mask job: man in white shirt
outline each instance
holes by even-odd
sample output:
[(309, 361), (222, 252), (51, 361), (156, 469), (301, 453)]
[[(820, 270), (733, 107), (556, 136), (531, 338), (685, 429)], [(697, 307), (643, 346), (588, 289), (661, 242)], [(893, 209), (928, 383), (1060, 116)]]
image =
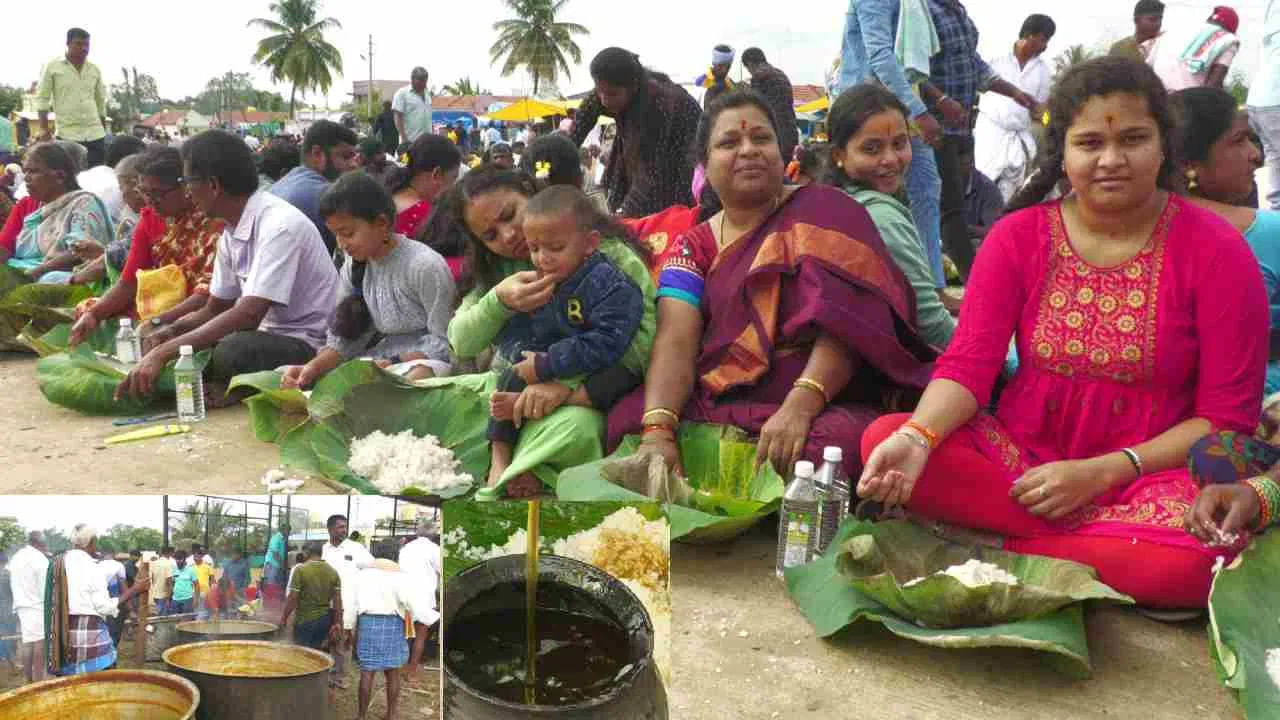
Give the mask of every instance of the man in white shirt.
[(344, 626), (349, 623), (357, 627), (356, 654), (361, 673), (358, 695), (358, 720), (364, 720), (370, 704), (375, 673), (383, 671), (386, 679), (387, 717), (396, 717), (401, 680), (400, 669), (407, 666), (408, 673), (413, 673), (420, 661), (421, 643), (416, 643), (411, 658), (406, 641), (406, 615), (410, 616), (420, 637), (425, 635), (426, 627), (436, 622), (439, 616), (422, 575), (405, 571), (390, 559), (381, 557), (355, 574), (354, 604), (344, 606)]
[(417, 537), (402, 547), (398, 555), (398, 565), (406, 572), (419, 577), (428, 584), (429, 594), (434, 600), (442, 569), (441, 548), (428, 537), (430, 521), (425, 514), (419, 514), (417, 521)]
[(145, 143), (131, 135), (118, 135), (111, 139), (106, 148), (106, 163), (78, 173), (76, 179), (81, 188), (97, 195), (107, 208), (113, 227), (118, 223), (125, 208), (123, 196), (115, 170), (118, 163), (126, 157), (145, 151)]
[[(102, 572), (107, 584), (109, 597), (116, 598), (126, 589), (127, 576), (124, 565), (113, 557), (110, 553), (99, 553), (98, 565)], [(123, 621), (126, 614), (123, 606), (118, 614), (107, 621), (109, 631), (113, 644), (118, 646), (123, 627)]]
[(60, 579), (56, 566), (52, 571), (64, 588), (54, 587), (54, 598), (59, 597), (65, 589), (66, 606), (54, 608), (55, 616), (61, 615), (64, 637), (55, 638), (55, 649), (60, 645), (61, 649), (54, 661), (63, 676), (94, 672), (111, 668), (117, 661), (116, 649), (109, 632), (107, 620), (117, 616), (120, 606), (150, 585), (146, 579), (123, 591), (117, 599), (110, 596), (104, 572), (93, 556), (97, 553), (96, 530), (85, 524), (75, 526), (72, 538), (72, 548), (54, 562), (63, 564)]
[(1251, 125), (1261, 140), (1264, 148), (1269, 180), (1265, 206), (1274, 211), (1280, 211), (1280, 0), (1265, 0), (1261, 49), (1261, 61), (1251, 83), (1247, 103)]
[[(1007, 97), (994, 93), (983, 93), (980, 99), (977, 120), (974, 130), (975, 146), (975, 164), (982, 173), (995, 182), (1006, 203), (1022, 185), (1031, 170), (1037, 151), (1035, 138), (1031, 131), (1032, 123), (1038, 123), (1041, 118), (1033, 118), (1028, 110)], [(1056, 31), (1056, 24), (1047, 15), (1033, 14), (1024, 21), (1017, 41), (1009, 54), (988, 61), (991, 69), (1001, 77), (1036, 100), (1040, 106), (1048, 101), (1051, 87), (1051, 71), (1042, 56)]]
[[(374, 558), (364, 546), (348, 538), (348, 520), (344, 515), (336, 514), (329, 517), (327, 521), (329, 540), (322, 548), (322, 559), (338, 572), (341, 582), (342, 603), (344, 608), (352, 607), (355, 601), (354, 592), (357, 572), (361, 569), (373, 565)], [(334, 654), (335, 660), (334, 674), (339, 679), (336, 684), (340, 687), (344, 687), (346, 653), (351, 647), (351, 633), (355, 627), (355, 614), (344, 613), (342, 630), (345, 642)]]
[(44, 604), (46, 576), (49, 563), (43, 534), (38, 531), (31, 531), (28, 536), (28, 544), (15, 553), (9, 565), (10, 580), (14, 610), (18, 618), (22, 644), (19, 650), (19, 661), (27, 683), (44, 680), (47, 676), (44, 643)]
[(411, 84), (400, 88), (393, 96), (392, 107), (396, 127), (399, 133), (401, 144), (396, 153), (398, 156), (419, 137), (432, 131), (432, 109), (431, 96), (427, 91), (428, 71), (420, 66), (414, 68), (411, 73)]
[(313, 222), (285, 200), (258, 190), (258, 176), (250, 150), (238, 136), (219, 130), (208, 130), (190, 139), (182, 148), (185, 176), (182, 181), (194, 204), (208, 216), (224, 219), (227, 223), (218, 245), (209, 296), (203, 307), (148, 335), (145, 340), (146, 355), (117, 390), (139, 397), (151, 394), (164, 364), (178, 357), (180, 346), (189, 345), (195, 349), (214, 348), (205, 371), (206, 405), (221, 407), (241, 398), (226, 396), (226, 386), (235, 375), (307, 363), (326, 342), (328, 322), (337, 302), (338, 273)]

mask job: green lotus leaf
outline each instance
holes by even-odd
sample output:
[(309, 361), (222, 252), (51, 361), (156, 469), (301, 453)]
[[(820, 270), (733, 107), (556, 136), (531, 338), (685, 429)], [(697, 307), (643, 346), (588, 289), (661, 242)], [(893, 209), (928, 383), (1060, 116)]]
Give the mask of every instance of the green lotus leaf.
[[(757, 471), (755, 467), (755, 446), (744, 432), (736, 428), (711, 424), (683, 423), (678, 434), (682, 462), (694, 493), (689, 506), (667, 503), (666, 508), (671, 526), (671, 538), (693, 543), (710, 543), (727, 541), (741, 534), (778, 508), (785, 486), (783, 479), (766, 464)], [(557, 482), (557, 497), (562, 500), (582, 501), (617, 500), (646, 501), (648, 497), (611, 483), (603, 477), (601, 469), (604, 464), (634, 454), (640, 443), (639, 436), (627, 436), (613, 454), (603, 460), (562, 471)]]
[(1247, 548), (1229, 565), (1215, 574), (1209, 598), (1209, 616), (1210, 655), (1220, 679), (1235, 693), (1249, 720), (1280, 717), (1280, 679), (1269, 674), (1267, 665), (1268, 653), (1280, 654), (1280, 594), (1277, 590), (1276, 578), (1280, 576), (1280, 532), (1273, 530), (1255, 537)]
[[(877, 622), (896, 635), (925, 644), (950, 648), (1005, 647), (1027, 648), (1049, 653), (1048, 660), (1053, 667), (1073, 677), (1087, 677), (1091, 671), (1083, 615), (1083, 602), (1074, 601), (1055, 610), (1032, 617), (982, 626), (941, 628), (921, 628), (914, 617), (899, 615), (892, 608), (860, 590), (840, 568), (839, 561), (850, 539), (858, 535), (874, 535), (874, 524), (849, 519), (842, 527), (825, 555), (810, 563), (785, 570), (786, 584), (793, 600), (820, 637), (829, 637), (857, 621)], [(1107, 589), (1096, 588), (1086, 593), (1121, 602), (1127, 599)], [(894, 563), (877, 536), (876, 543), (890, 567)], [(931, 564), (949, 562), (951, 550), (947, 548), (941, 557)], [(1047, 558), (1033, 558), (1038, 561), (1063, 562)], [(891, 536), (909, 538), (907, 532)], [(933, 538), (926, 530), (919, 531)]]

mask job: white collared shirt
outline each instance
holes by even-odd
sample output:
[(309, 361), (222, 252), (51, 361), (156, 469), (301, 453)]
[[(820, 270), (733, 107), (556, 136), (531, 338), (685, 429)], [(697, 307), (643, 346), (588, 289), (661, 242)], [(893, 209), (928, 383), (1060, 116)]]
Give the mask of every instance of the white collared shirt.
[(354, 628), (355, 615), (350, 613), (345, 609), (355, 604), (354, 588), (358, 571), (373, 564), (374, 558), (364, 546), (348, 538), (336, 546), (327, 541), (323, 546), (322, 559), (338, 572), (341, 582), (342, 601), (344, 609), (344, 629), (350, 630)]
[(441, 548), (427, 537), (419, 537), (400, 548), (398, 556), (398, 563), (404, 572), (422, 577), (427, 584), (427, 591), (434, 600), (441, 573)]
[(65, 566), (69, 615), (91, 615), (103, 618), (114, 618), (118, 612), (118, 601), (109, 596), (106, 578), (100, 565), (83, 550), (73, 548), (65, 553)]
[(434, 597), (420, 575), (408, 572), (386, 570), (375, 567), (368, 567), (358, 571), (355, 577), (353, 591), (353, 601), (349, 607), (344, 603), (344, 625), (354, 627), (358, 615), (397, 615), (403, 618), (406, 612), (411, 612), (414, 622), (431, 625), (440, 618), (435, 608)]
[(224, 229), (218, 245), (210, 289), (212, 295), (222, 300), (235, 301), (244, 296), (262, 297), (272, 302), (259, 327), (259, 331), (301, 339), (317, 349), (325, 344), (330, 317), (337, 304), (338, 273), (315, 225), (303, 213), (283, 199), (258, 190), (250, 197), (236, 226)]
[(26, 609), (43, 609), (44, 603), (46, 578), (49, 560), (43, 553), (27, 544), (15, 553), (9, 564), (10, 582), (13, 598), (13, 606), (15, 610)]

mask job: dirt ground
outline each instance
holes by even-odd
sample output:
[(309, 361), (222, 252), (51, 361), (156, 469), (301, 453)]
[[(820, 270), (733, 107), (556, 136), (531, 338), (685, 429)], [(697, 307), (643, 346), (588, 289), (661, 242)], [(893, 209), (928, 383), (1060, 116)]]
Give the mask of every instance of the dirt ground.
[[(402, 684), (398, 712), (394, 718), (387, 718), (384, 677), (380, 672), (375, 676), (374, 689), (368, 715), (369, 720), (435, 720), (440, 714), (439, 690), (440, 676), (438, 661), (433, 661), (430, 668), (426, 666)], [(357, 716), (357, 692), (360, 676), (358, 666), (349, 659), (347, 665), (345, 677), (348, 688), (336, 690), (332, 702), (336, 710), (331, 720), (354, 720)], [(152, 670), (166, 671), (164, 663), (146, 663), (140, 666), (133, 659), (134, 644), (127, 634), (119, 646), (119, 667), (123, 669), (141, 667)], [(0, 693), (19, 687), (24, 683), (21, 675), (13, 672), (7, 663), (0, 662)]]
[[(190, 433), (107, 447), (103, 439), (135, 428), (112, 426), (113, 418), (86, 416), (50, 403), (40, 394), (35, 377), (35, 356), (0, 351), (0, 418), (4, 419), (6, 438), (0, 445), (0, 494), (59, 494), (63, 493), (124, 494), (189, 493), (242, 494), (263, 492), (260, 479), (265, 471), (278, 465), (278, 448), (253, 438), (246, 407), (240, 405), (214, 411)], [(310, 480), (299, 490), (300, 494), (331, 494), (333, 489), (320, 481)]]
[(1219, 685), (1210, 664), (1204, 621), (1169, 626), (1149, 620), (1129, 609), (1101, 608), (1088, 612), (1088, 640), (1094, 672), (1090, 680), (1074, 681), (1050, 669), (1035, 652), (1010, 649), (949, 650), (927, 646), (894, 636), (880, 626), (864, 622), (841, 632), (832, 640), (818, 639), (774, 575), (774, 538), (759, 527), (733, 543), (719, 546), (691, 546), (673, 542), (672, 573), (673, 609), (673, 665), (678, 669), (669, 691), (672, 720), (760, 720), (807, 718), (842, 718), (982, 720), (1067, 718), (1237, 720), (1244, 716), (1226, 690)]

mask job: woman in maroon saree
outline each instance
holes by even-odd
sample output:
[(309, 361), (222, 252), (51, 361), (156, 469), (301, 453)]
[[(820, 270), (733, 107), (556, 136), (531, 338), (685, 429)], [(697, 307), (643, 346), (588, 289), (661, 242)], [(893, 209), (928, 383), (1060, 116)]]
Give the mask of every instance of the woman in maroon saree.
[(771, 111), (761, 97), (739, 91), (720, 98), (712, 105), (697, 142), (710, 181), (726, 209), (676, 239), (659, 261), (658, 330), (645, 387), (620, 402), (609, 416), (609, 448), (615, 448), (626, 434), (644, 434), (640, 452), (661, 454), (672, 467), (681, 464), (674, 431), (680, 420), (736, 426), (759, 436), (758, 459), (771, 461), (784, 475), (799, 458), (819, 459), (825, 445), (841, 446), (847, 471), (860, 473), (859, 442), (864, 429), (890, 406), (912, 401), (928, 380), (934, 351), (914, 330), (914, 297), (907, 281), (890, 257), (866, 211), (846, 195), (827, 187), (783, 187), (783, 164)]

